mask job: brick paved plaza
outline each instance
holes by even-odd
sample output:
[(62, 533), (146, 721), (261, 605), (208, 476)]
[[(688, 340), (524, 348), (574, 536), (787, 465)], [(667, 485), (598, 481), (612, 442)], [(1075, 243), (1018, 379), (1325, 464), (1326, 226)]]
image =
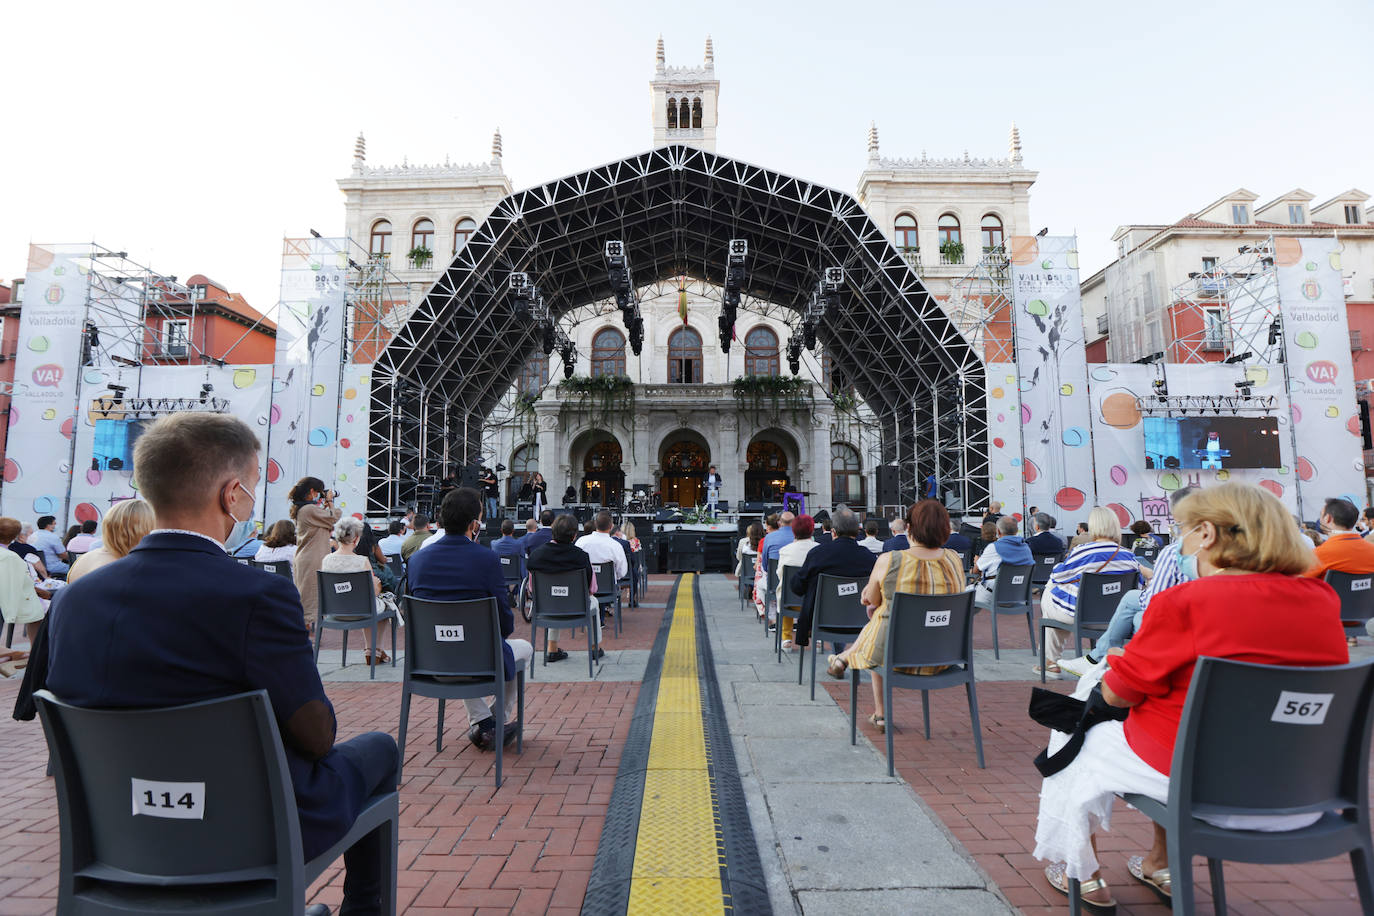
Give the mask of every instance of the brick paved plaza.
[[(401, 805), (399, 902), (410, 914), (580, 913), (640, 685), (635, 680), (566, 681), (586, 659), (575, 652), (567, 662), (538, 671), (528, 684), (525, 753), (506, 756), (505, 785), (492, 789), (493, 755), (478, 753), (466, 740), (461, 709), (450, 708), (443, 752), (433, 750), (436, 702), (417, 698), (413, 707)], [(1044, 732), (1026, 717), (1031, 661), (1025, 627), (1006, 617), (1001, 625), (1003, 664), (993, 665), (988, 650), (985, 676), (1021, 679), (979, 681), (987, 770), (977, 769), (962, 690), (937, 691), (931, 695), (932, 739), (921, 738), (919, 695), (899, 692), (895, 710), (897, 771), (1015, 907), (1028, 914), (1066, 912), (1065, 899), (1048, 888), (1031, 854), (1039, 779), (1030, 761), (1044, 743)], [(52, 784), (43, 774), (47, 755), (38, 723), (21, 723), (0, 719), (0, 756), (9, 789), (0, 803), (0, 914), (48, 914), (55, 906), (59, 844)], [(1349, 861), (1342, 859), (1289, 867), (1226, 865), (1233, 912), (1260, 914), (1358, 914)], [(340, 739), (373, 729), (395, 732), (400, 686), (379, 674), (379, 682), (342, 682), (327, 674), (327, 689), (337, 709)], [(1123, 858), (1147, 847), (1151, 830), (1145, 817), (1121, 807), (1114, 831), (1100, 839), (1107, 876), (1124, 913), (1165, 913), (1152, 895), (1127, 876)], [(619, 642), (608, 637), (609, 650), (648, 650), (661, 622), (673, 577), (656, 575), (640, 609), (626, 609), (626, 630)], [(781, 898), (808, 912), (827, 910), (792, 890), (795, 875), (789, 851), (776, 852), (761, 839), (761, 857), (780, 860), (787, 887), (770, 888), (776, 909)], [(772, 644), (755, 628), (742, 630), (736, 651), (755, 652), (758, 672), (770, 674)], [(337, 906), (341, 898), (341, 862), (312, 887), (311, 899)], [(848, 707), (847, 685), (825, 680), (838, 719)], [(1211, 908), (1202, 860), (1196, 866), (1200, 910)], [(834, 736), (814, 739), (833, 743), (835, 755), (848, 752), (847, 724)], [(19, 681), (0, 681), (0, 702), (8, 713)], [(790, 683), (782, 670), (765, 689), (796, 689), (794, 655)], [(990, 649), (992, 639), (985, 619), (977, 621), (976, 646)], [(884, 738), (864, 722), (860, 731), (882, 754)], [(866, 684), (859, 695), (861, 717), (872, 709)], [(720, 604), (723, 587), (702, 592)]]

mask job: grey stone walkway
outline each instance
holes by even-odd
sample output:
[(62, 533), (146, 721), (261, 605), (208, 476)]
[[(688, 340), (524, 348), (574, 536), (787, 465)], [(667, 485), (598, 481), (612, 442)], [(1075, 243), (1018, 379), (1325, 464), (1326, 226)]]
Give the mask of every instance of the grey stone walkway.
[(818, 685), (817, 700), (809, 700), (809, 685), (796, 685), (796, 655), (779, 664), (752, 611), (741, 612), (733, 582), (722, 575), (703, 575), (700, 582), (707, 627), (749, 811), (775, 915), (916, 913), (1004, 914), (1015, 912), (991, 881), (903, 780), (887, 778), (885, 759), (860, 732), (858, 747), (849, 745), (849, 717)]

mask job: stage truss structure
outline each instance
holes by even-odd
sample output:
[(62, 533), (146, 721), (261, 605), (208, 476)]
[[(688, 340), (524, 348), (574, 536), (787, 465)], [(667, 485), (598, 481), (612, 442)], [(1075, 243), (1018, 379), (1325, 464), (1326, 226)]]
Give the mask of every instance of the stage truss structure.
[(481, 456), (482, 428), (540, 343), (535, 324), (517, 317), (508, 289), (511, 272), (528, 273), (556, 317), (612, 296), (602, 251), (607, 239), (623, 240), (640, 284), (668, 283), (683, 275), (713, 286), (723, 286), (728, 239), (748, 239), (750, 270), (744, 297), (751, 307), (804, 312), (823, 269), (842, 266), (846, 275), (841, 308), (817, 335), (874, 416), (881, 430), (881, 460), (901, 468), (902, 500), (913, 498), (925, 473), (958, 483), (965, 506), (983, 505), (988, 499), (986, 405), (983, 361), (893, 244), (852, 195), (691, 147), (674, 144), (512, 194), (498, 203), (379, 356), (372, 374), (369, 511), (379, 513), (415, 500), (422, 486)]
[(1224, 261), (1218, 261), (1212, 269), (1192, 274), (1187, 281), (1173, 288), (1168, 311), (1171, 336), (1165, 351), (1167, 363), (1195, 363), (1228, 359), (1234, 356), (1249, 354), (1241, 363), (1271, 365), (1282, 361), (1282, 339), (1276, 330), (1281, 319), (1277, 274), (1274, 262), (1274, 239), (1271, 235), (1263, 241), (1238, 247), (1238, 254)]

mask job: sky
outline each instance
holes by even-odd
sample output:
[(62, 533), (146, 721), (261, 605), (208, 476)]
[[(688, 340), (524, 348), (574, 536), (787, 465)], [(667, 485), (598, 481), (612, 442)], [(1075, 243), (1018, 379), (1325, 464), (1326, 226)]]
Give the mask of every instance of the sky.
[(650, 146), (649, 90), (656, 38), (663, 34), (669, 66), (698, 64), (710, 34), (721, 88), (718, 152), (850, 192), (865, 164), (867, 126), (876, 121), (885, 157), (1005, 157), (1010, 124), (1020, 127), (1026, 166), (1040, 172), (1030, 196), (1031, 229), (1078, 235), (1084, 278), (1112, 258), (1111, 234), (1121, 224), (1172, 222), (1242, 185), (1267, 200), (1300, 186), (1323, 200), (1354, 186), (1374, 191), (1374, 76), (1365, 59), (1374, 42), (1374, 3), (1362, 0), (1301, 4), (1270, 2), (941, 2), (613, 2), (296, 2), (65, 2), (0, 5), (9, 116), (6, 142), (0, 143), (0, 279), (23, 277), (28, 243), (96, 242), (182, 279), (201, 272), (270, 313), (278, 297), (281, 237), (343, 233), (343, 197), (335, 182), (348, 174), (356, 134), (365, 132), (369, 164), (486, 161), (495, 128), (503, 132), (505, 169), (517, 190), (643, 151)]

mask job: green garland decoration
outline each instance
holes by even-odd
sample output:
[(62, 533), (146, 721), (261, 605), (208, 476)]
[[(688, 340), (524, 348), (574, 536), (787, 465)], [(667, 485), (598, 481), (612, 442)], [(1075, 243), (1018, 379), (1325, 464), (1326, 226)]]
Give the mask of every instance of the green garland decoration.
[(617, 420), (633, 434), (633, 420), (636, 402), (634, 382), (627, 376), (606, 374), (594, 377), (574, 376), (558, 383), (557, 390), (563, 401), (563, 409), (587, 413), (590, 427), (612, 430), (612, 424)]
[(732, 389), (739, 411), (749, 413), (756, 427), (767, 421), (768, 426), (780, 419), (784, 410), (790, 412), (793, 423), (800, 422), (802, 413), (815, 411), (815, 402), (810, 383), (798, 376), (764, 375), (739, 376), (732, 382)]

